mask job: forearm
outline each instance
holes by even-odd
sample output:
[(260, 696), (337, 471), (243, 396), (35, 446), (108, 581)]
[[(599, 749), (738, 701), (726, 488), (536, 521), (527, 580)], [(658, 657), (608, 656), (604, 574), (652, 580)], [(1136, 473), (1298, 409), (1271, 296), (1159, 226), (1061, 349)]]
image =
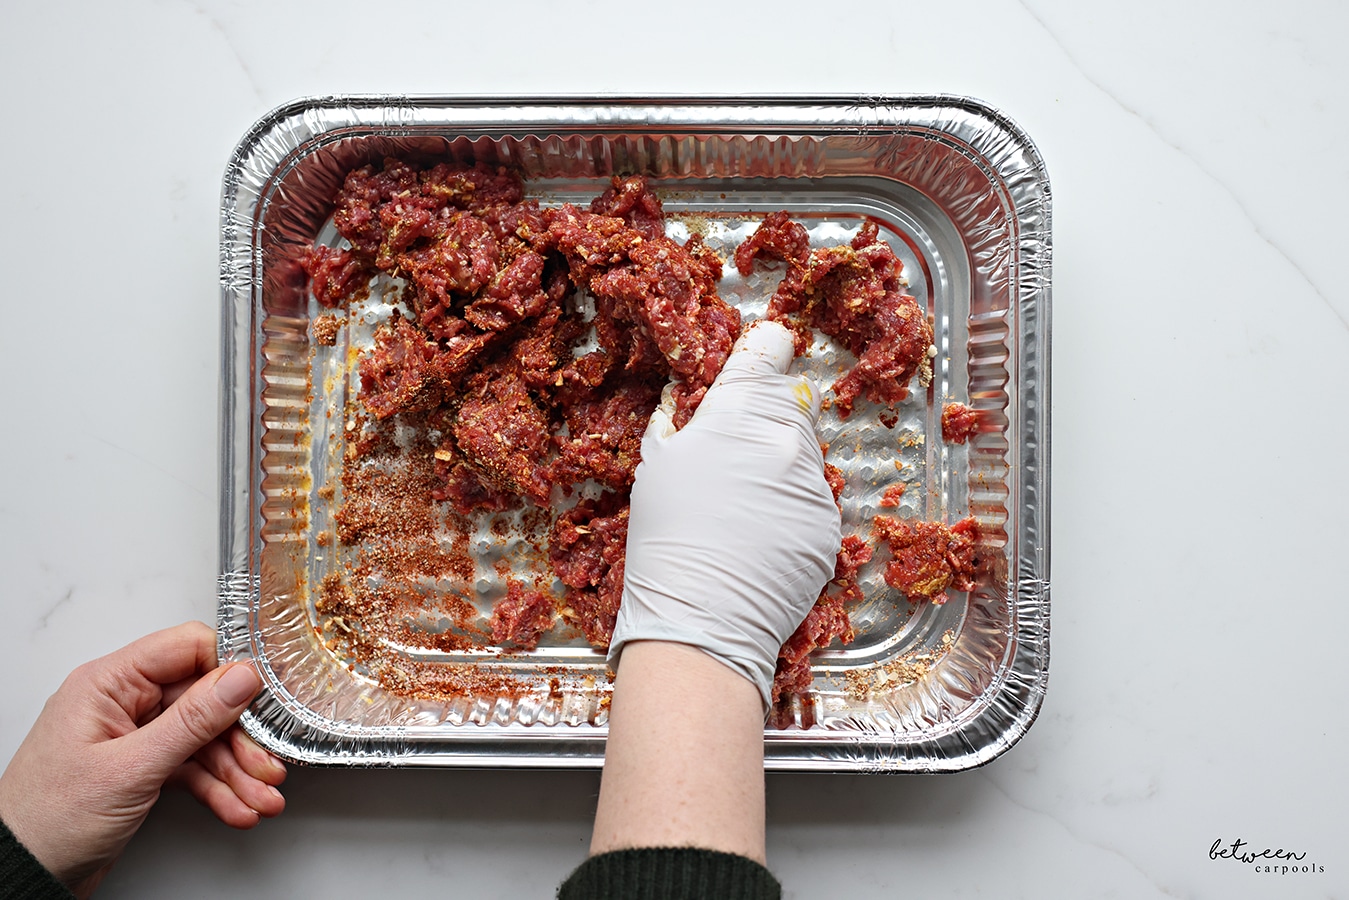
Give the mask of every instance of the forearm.
[(637, 847), (697, 847), (739, 854), (763, 863), (765, 858), (763, 750), (763, 711), (758, 690), (750, 681), (700, 650), (684, 644), (642, 640), (626, 646), (619, 665), (610, 714), (610, 728), (591, 853)]

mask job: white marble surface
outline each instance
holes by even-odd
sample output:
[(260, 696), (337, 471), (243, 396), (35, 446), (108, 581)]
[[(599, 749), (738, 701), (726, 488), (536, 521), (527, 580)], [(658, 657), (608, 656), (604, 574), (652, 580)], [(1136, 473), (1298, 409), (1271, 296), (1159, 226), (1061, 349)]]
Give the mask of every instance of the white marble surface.
[[(1349, 539), (1344, 384), (1349, 383), (1349, 289), (1341, 276), (1349, 201), (1349, 65), (1340, 51), (1349, 13), (1341, 2), (1135, 2), (1108, 10), (1069, 0), (968, 0), (943, 4), (632, 6), (607, 2), (487, 4), (122, 1), (0, 5), (4, 189), (0, 236), (5, 255), (0, 591), (0, 760), (6, 759), (68, 669), (148, 631), (190, 617), (212, 620), (217, 559), (217, 207), (221, 172), (239, 136), (274, 105), (311, 93), (952, 93), (973, 95), (1005, 110), (1031, 134), (1047, 161), (1054, 185), (1053, 652), (1049, 700), (1024, 742), (984, 769), (947, 777), (770, 777), (769, 853), (790, 897), (1343, 897), (1349, 895), (1342, 663), (1349, 620), (1343, 565)], [(185, 797), (167, 796), (106, 886), (104, 897), (379, 896), (543, 897), (583, 854), (597, 783), (596, 774), (317, 771), (293, 771), (286, 815), (248, 834), (231, 833)], [(1208, 856), (1215, 839), (1304, 852), (1323, 872), (1279, 876)], [(619, 35), (644, 42), (599, 64), (555, 65)], [(483, 24), (518, 31), (512, 60), (470, 34)], [(412, 31), (395, 45), (378, 18)]]

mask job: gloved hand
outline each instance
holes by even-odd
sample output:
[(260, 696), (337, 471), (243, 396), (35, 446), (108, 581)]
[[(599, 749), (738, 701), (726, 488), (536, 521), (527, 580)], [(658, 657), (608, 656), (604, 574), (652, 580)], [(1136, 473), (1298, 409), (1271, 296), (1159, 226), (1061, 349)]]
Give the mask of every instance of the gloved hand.
[(698, 647), (753, 682), (768, 707), (778, 649), (804, 618), (833, 572), (840, 541), (840, 514), (824, 476), (822, 451), (813, 429), (820, 411), (821, 393), (808, 379), (784, 374), (793, 358), (793, 335), (777, 322), (759, 321), (747, 329), (693, 417), (683, 429), (674, 433), (667, 406), (656, 410), (646, 432), (632, 490), (623, 597), (608, 657), (615, 669), (626, 643), (644, 640), (674, 641)]

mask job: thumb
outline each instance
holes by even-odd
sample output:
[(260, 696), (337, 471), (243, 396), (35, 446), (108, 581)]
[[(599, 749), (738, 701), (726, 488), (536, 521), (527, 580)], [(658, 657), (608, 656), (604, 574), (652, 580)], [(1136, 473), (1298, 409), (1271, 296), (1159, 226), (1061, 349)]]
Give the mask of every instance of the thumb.
[(817, 385), (804, 376), (785, 374), (794, 359), (794, 338), (790, 330), (778, 322), (760, 319), (742, 333), (723, 368), (710, 388), (702, 404), (694, 415), (693, 420), (719, 413), (740, 413), (751, 412), (759, 418), (770, 419), (811, 431), (819, 418), (823, 396)]
[(648, 448), (667, 439), (677, 432), (674, 425), (675, 403), (673, 392), (673, 381), (663, 388), (660, 401), (650, 418), (642, 440), (643, 456), (647, 455)]
[(794, 337), (789, 329), (776, 321), (761, 319), (752, 323), (738, 338), (717, 380), (727, 380), (739, 372), (750, 372), (756, 374), (784, 374), (794, 358)]
[(202, 677), (171, 704), (157, 717), (133, 733), (140, 759), (166, 778), (191, 756), (234, 724), (261, 688), (259, 676), (250, 663), (238, 662), (218, 669)]

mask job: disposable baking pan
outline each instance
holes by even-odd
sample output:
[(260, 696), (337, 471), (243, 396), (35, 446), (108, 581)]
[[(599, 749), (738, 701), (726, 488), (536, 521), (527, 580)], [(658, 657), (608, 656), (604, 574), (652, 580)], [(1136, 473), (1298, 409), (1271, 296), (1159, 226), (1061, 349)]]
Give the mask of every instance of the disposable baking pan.
[[(331, 220), (334, 198), (348, 170), (389, 157), (515, 167), (540, 203), (587, 202), (616, 174), (644, 173), (656, 182), (676, 238), (696, 231), (725, 258), (771, 210), (788, 209), (818, 245), (839, 244), (870, 220), (904, 261), (912, 292), (934, 323), (933, 379), (902, 404), (896, 422), (861, 407), (847, 422), (825, 413), (820, 436), (849, 484), (843, 498), (845, 527), (864, 535), (885, 487), (901, 477), (907, 484), (897, 516), (952, 522), (969, 514), (978, 520), (982, 556), (994, 562), (975, 589), (942, 603), (909, 604), (881, 579), (884, 550), (859, 575), (865, 598), (850, 609), (857, 640), (815, 653), (813, 689), (789, 697), (765, 726), (766, 766), (773, 770), (915, 772), (956, 771), (983, 764), (1013, 745), (1035, 720), (1046, 689), (1049, 657), (1049, 406), (1051, 249), (1050, 189), (1045, 165), (1030, 140), (1008, 117), (978, 101), (953, 95), (876, 98), (512, 99), (329, 97), (299, 100), (273, 111), (244, 136), (225, 170), (221, 215), (222, 334), (220, 656), (256, 660), (265, 688), (242, 721), (257, 742), (292, 762), (345, 765), (595, 767), (602, 763), (610, 682), (602, 654), (563, 626), (545, 635), (538, 649), (390, 647), (440, 684), (438, 673), (491, 672), (493, 676), (457, 693), (394, 690), (340, 650), (315, 602), (319, 584), (345, 552), (329, 535), (336, 500), (330, 487), (343, 465), (344, 414), (355, 393), (354, 364), (370, 334), (353, 322), (336, 347), (316, 347), (309, 326), (318, 311), (297, 261), (314, 244), (337, 244)], [(480, 571), (457, 588), (483, 622), (499, 584), (502, 558), (527, 567), (480, 532), (467, 537)], [(775, 275), (772, 267), (743, 279), (730, 265), (719, 290), (749, 320), (762, 312)], [(966, 445), (942, 441), (939, 411), (952, 400), (980, 409), (981, 430)], [(799, 364), (827, 385), (848, 355), (824, 342)], [(450, 627), (430, 615), (417, 628)]]

